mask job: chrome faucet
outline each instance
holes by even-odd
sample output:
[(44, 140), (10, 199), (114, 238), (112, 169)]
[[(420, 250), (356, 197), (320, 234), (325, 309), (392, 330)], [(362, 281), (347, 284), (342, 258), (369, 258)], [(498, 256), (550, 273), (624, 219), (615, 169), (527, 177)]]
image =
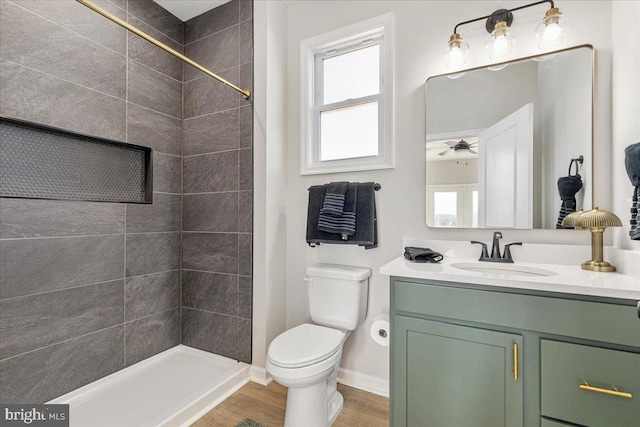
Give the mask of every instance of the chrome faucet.
[(504, 252), (501, 256), (500, 251), (500, 240), (503, 237), (501, 232), (494, 232), (493, 237), (493, 243), (492, 248), (491, 255), (489, 256), (486, 244), (482, 242), (476, 241), (471, 241), (472, 244), (480, 244), (482, 247), (481, 257), (480, 255), (479, 261), (486, 262), (491, 262), (514, 263), (511, 253), (510, 247), (514, 245), (521, 246), (523, 242), (518, 242), (507, 244), (505, 245)]

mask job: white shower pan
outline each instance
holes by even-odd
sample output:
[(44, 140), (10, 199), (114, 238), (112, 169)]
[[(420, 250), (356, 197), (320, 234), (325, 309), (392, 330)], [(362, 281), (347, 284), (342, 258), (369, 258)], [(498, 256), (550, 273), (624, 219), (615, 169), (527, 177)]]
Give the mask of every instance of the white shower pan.
[(57, 398), (47, 403), (70, 405), (70, 427), (185, 427), (190, 425), (249, 381), (249, 365), (183, 345), (179, 345)]

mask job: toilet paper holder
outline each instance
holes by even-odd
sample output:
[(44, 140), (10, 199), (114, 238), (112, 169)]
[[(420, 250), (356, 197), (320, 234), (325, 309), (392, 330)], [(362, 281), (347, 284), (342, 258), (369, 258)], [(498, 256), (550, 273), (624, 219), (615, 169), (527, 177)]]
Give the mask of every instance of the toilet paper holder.
[(378, 344), (387, 347), (390, 345), (390, 332), (389, 315), (379, 315), (374, 318), (370, 328), (370, 337)]

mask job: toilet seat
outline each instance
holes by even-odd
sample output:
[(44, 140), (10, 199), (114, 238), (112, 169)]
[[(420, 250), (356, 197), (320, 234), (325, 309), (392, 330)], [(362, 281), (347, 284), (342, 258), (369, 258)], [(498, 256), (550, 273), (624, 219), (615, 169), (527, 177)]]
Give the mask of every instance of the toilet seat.
[(281, 334), (273, 340), (269, 347), (267, 357), (272, 364), (282, 368), (301, 368), (315, 364), (330, 358), (341, 350), (342, 345), (347, 334), (343, 331), (313, 324), (302, 324)]

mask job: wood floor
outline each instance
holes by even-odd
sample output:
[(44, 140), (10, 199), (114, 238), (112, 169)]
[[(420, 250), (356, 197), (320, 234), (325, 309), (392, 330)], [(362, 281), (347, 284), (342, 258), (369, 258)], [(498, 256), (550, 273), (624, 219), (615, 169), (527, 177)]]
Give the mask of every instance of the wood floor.
[[(191, 427), (233, 427), (245, 418), (250, 418), (268, 427), (283, 427), (285, 410), (287, 389), (273, 381), (266, 387), (253, 382), (247, 384), (195, 423)], [(332, 427), (388, 427), (389, 405), (389, 399), (357, 389), (339, 384), (338, 389), (344, 397), (344, 407)]]

